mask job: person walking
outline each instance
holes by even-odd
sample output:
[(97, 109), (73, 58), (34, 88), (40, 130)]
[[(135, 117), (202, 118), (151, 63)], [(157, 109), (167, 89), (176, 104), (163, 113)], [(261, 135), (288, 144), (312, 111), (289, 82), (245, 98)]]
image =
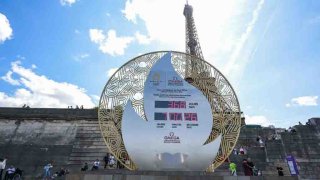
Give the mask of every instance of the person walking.
[(52, 163), (48, 163), (48, 164), (44, 166), (44, 179), (48, 179), (46, 178), (50, 179), (51, 177), (51, 168), (54, 167), (50, 164)]
[(15, 166), (10, 165), (10, 166), (6, 171), (5, 180), (8, 179), (12, 180), (14, 176), (14, 174), (16, 170), (14, 167)]
[(88, 169), (88, 165), (86, 161), (85, 164), (81, 169), (81, 171), (87, 171)]
[(279, 166), (275, 169), (277, 169), (278, 175), (279, 176), (284, 176), (283, 169), (281, 166)]
[(252, 169), (249, 165), (247, 159), (243, 159), (242, 164), (245, 176), (252, 176), (253, 175), (252, 170)]
[[(255, 167), (253, 162), (252, 162), (251, 158), (248, 158), (247, 160), (247, 164), (249, 167), (250, 172), (251, 176), (255, 175), (256, 174), (256, 172), (255, 170), (254, 172)], [(255, 174), (253, 173), (255, 172)]]
[(106, 169), (109, 164), (109, 159), (110, 155), (111, 154), (107, 153), (106, 154), (104, 157), (104, 161), (105, 165), (104, 163), (104, 169)]
[(232, 162), (232, 163), (229, 164), (229, 169), (231, 173), (231, 176), (237, 176), (236, 165), (236, 164)]
[(6, 163), (6, 158), (2, 158), (4, 159), (0, 158), (0, 180), (2, 180), (2, 176), (4, 169), (5, 171)]
[(94, 171), (94, 170), (98, 170), (99, 169), (100, 161), (97, 159), (96, 159), (93, 164), (93, 166), (91, 170)]

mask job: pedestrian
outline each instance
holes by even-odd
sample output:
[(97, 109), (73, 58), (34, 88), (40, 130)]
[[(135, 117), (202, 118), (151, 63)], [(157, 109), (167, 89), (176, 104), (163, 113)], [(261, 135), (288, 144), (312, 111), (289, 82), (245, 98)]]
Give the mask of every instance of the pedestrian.
[(88, 169), (88, 165), (89, 164), (85, 163), (84, 167), (81, 168), (81, 171), (87, 171)]
[(112, 155), (110, 155), (109, 164), (110, 167), (114, 168), (115, 162), (116, 164), (115, 157)]
[(275, 169), (277, 169), (278, 175), (279, 176), (284, 176), (283, 169), (281, 166), (279, 166)]
[(242, 155), (246, 154), (244, 152), (244, 148), (241, 146), (239, 150), (241, 155)]
[(5, 169), (6, 163), (6, 158), (0, 158), (0, 180), (2, 180), (2, 174)]
[(100, 161), (97, 159), (96, 159), (93, 164), (92, 171), (97, 170), (99, 169)]
[(252, 172), (252, 167), (249, 166), (247, 159), (243, 159), (242, 164), (245, 176), (252, 176), (253, 175)]
[(66, 170), (62, 167), (61, 166), (60, 170), (57, 175), (59, 177), (64, 176), (66, 174)]
[(237, 148), (234, 148), (233, 151), (234, 155), (238, 155), (238, 151)]
[(51, 168), (53, 167), (51, 163), (48, 163), (48, 164), (44, 166), (44, 179), (48, 179), (46, 178), (50, 179), (51, 177)]
[(6, 171), (5, 179), (13, 179), (14, 175), (14, 174), (16, 170), (12, 164)]
[(232, 163), (229, 164), (229, 169), (231, 173), (231, 176), (237, 176), (236, 168), (236, 164), (232, 162)]
[(255, 167), (254, 168), (254, 164), (251, 160), (251, 158), (248, 158), (247, 161), (247, 163), (250, 169), (251, 173), (251, 175), (253, 175), (253, 171)]
[(260, 147), (264, 147), (264, 143), (261, 138), (260, 140), (259, 138), (259, 141)]
[(259, 176), (259, 174), (260, 170), (255, 166), (254, 165), (252, 169), (253, 171), (253, 176)]
[(258, 143), (261, 138), (261, 136), (257, 136), (256, 140)]
[(105, 153), (107, 154), (104, 156), (104, 160), (105, 166), (104, 164), (104, 169), (106, 169), (109, 164), (109, 160), (110, 154), (109, 153)]

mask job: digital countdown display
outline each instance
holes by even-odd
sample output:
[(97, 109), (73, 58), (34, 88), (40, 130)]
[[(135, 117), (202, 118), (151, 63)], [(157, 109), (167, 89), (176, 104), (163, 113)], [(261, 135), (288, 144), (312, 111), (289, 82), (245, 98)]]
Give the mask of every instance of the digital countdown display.
[(169, 112), (171, 113), (163, 112), (155, 112), (154, 115), (154, 120), (168, 120), (168, 113), (169, 115), (169, 120), (176, 121), (183, 121), (181, 120), (188, 121), (198, 121), (197, 113), (183, 113)]
[(177, 109), (181, 108), (185, 109), (186, 107), (186, 102), (184, 101), (155, 101), (155, 108), (179, 108)]
[(182, 113), (169, 113), (170, 120), (177, 121), (182, 121)]
[(167, 120), (167, 113), (165, 112), (155, 112), (154, 115), (154, 120)]

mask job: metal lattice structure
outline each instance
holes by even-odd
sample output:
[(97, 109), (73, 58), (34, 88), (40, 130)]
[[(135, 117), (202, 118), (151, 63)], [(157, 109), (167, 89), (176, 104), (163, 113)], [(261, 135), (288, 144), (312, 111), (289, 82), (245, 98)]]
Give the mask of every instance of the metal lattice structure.
[[(185, 44), (186, 49), (186, 53), (204, 60), (203, 56), (198, 37), (194, 20), (193, 15), (193, 7), (186, 3), (183, 13), (185, 17), (185, 25), (186, 31), (185, 29), (186, 37), (186, 46)], [(196, 75), (202, 71), (203, 72), (204, 71), (203, 66), (198, 69), (196, 68), (200, 65), (194, 64), (197, 62), (192, 60), (189, 62), (191, 63), (186, 65), (186, 70), (185, 75), (188, 79)]]
[[(186, 73), (185, 71), (186, 80), (195, 86), (202, 90), (209, 100), (209, 102), (217, 103), (221, 104), (216, 107), (222, 107), (225, 114), (222, 116), (214, 117), (214, 119), (219, 119), (218, 121), (223, 124), (229, 120), (226, 117), (230, 115), (230, 113), (237, 113), (240, 118), (241, 112), (239, 107), (239, 111), (235, 112), (232, 111), (226, 101), (224, 101), (225, 97), (221, 94), (215, 86), (216, 80), (214, 77), (210, 77), (206, 74), (210, 74), (210, 71), (207, 67), (203, 62), (197, 62), (193, 57), (197, 57), (204, 60), (200, 45), (193, 16), (193, 8), (187, 3), (184, 8), (183, 13), (186, 19), (186, 53), (195, 56), (190, 58), (190, 62), (186, 66)], [(216, 168), (226, 160), (231, 152), (229, 150), (234, 148), (235, 144), (233, 144), (232, 148), (226, 148), (225, 149), (226, 145), (220, 147), (220, 153), (217, 157), (215, 161), (210, 168), (212, 170)], [(215, 122), (214, 127), (216, 133), (211, 134), (213, 139), (219, 135), (220, 133), (224, 134), (223, 131), (224, 128), (219, 127)], [(216, 115), (214, 112), (220, 112), (222, 110), (212, 109), (214, 116)], [(240, 133), (240, 129), (237, 124), (234, 128), (238, 130), (238, 134)]]
[(199, 41), (193, 16), (193, 7), (188, 4), (186, 4), (184, 8), (184, 9), (183, 13), (186, 19), (186, 53), (190, 54), (197, 57), (201, 59), (204, 59), (203, 56)]
[[(157, 60), (168, 52), (162, 51), (145, 54), (135, 58), (123, 65), (109, 80), (104, 88), (100, 99), (99, 108), (99, 122), (102, 134), (109, 151), (127, 168), (133, 170), (138, 169), (127, 153), (121, 134), (121, 125), (123, 109), (128, 100), (131, 100), (133, 107), (139, 116), (146, 120), (143, 105), (143, 96), (144, 84), (151, 68)], [(204, 144), (211, 142), (221, 134), (222, 140), (219, 151), (215, 159), (212, 159), (212, 163), (207, 170), (212, 171), (225, 161), (234, 148), (239, 135), (241, 125), (240, 108), (238, 100), (234, 91), (227, 79), (214, 67), (205, 61), (201, 59), (188, 54), (177, 52), (172, 52), (172, 64), (178, 74), (183, 78), (188, 78), (186, 74), (188, 64), (193, 63), (194, 68), (199, 70), (204, 69), (206, 70), (198, 73), (193, 73), (189, 83), (201, 90), (206, 97), (211, 106), (213, 124), (212, 130)], [(129, 158), (129, 163), (125, 163), (125, 158)]]

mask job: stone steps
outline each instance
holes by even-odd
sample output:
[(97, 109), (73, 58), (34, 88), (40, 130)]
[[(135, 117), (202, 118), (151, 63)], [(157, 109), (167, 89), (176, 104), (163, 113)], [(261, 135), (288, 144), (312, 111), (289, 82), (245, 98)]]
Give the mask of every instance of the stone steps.
[(77, 141), (73, 144), (75, 145), (84, 146), (99, 146), (104, 145), (104, 141), (91, 141), (93, 142), (89, 141)]
[(71, 166), (76, 169), (82, 167), (84, 163), (92, 164), (96, 159), (98, 159), (102, 162), (103, 158), (107, 151), (107, 148), (105, 144), (104, 139), (102, 138), (98, 121), (94, 121), (96, 122), (84, 122), (80, 123), (77, 127), (77, 131), (74, 144), (73, 145), (72, 151), (69, 157), (68, 165)]
[(94, 153), (99, 152), (106, 151), (106, 148), (99, 148), (101, 149), (95, 148), (73, 148), (72, 151), (72, 153), (90, 153), (88, 152)]

